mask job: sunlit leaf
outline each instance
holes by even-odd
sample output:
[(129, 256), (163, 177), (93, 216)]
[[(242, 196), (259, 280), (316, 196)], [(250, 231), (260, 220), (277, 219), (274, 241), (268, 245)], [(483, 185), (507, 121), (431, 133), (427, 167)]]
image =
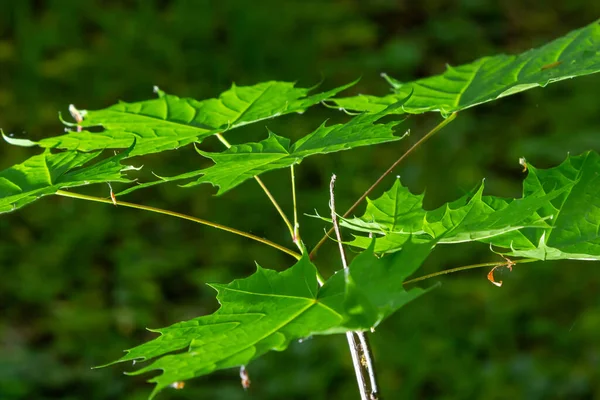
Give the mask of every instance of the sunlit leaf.
[[(398, 140), (403, 137), (393, 135), (393, 127), (397, 125), (400, 121), (395, 121), (382, 124), (374, 124), (377, 120), (386, 115), (387, 111), (375, 114), (363, 114), (355, 117), (347, 123), (328, 126), (323, 124), (318, 129), (291, 145), (289, 139), (277, 135), (271, 132), (268, 138), (260, 142), (235, 145), (220, 153), (211, 153), (199, 151), (202, 155), (210, 158), (215, 162), (214, 166), (201, 170), (193, 171), (173, 177), (163, 177), (158, 181), (142, 184), (123, 191), (118, 195), (123, 195), (132, 191), (158, 184), (200, 177), (196, 180), (183, 186), (193, 186), (203, 183), (209, 183), (219, 187), (218, 195), (228, 191), (245, 181), (265, 172), (290, 166), (299, 163), (306, 157), (318, 154), (323, 154), (346, 150), (361, 146), (372, 145)], [(398, 102), (388, 108), (396, 108), (401, 106), (402, 102)]]
[(98, 156), (101, 152), (83, 153), (70, 151), (53, 154), (48, 149), (42, 154), (34, 156), (23, 162), (0, 172), (0, 213), (13, 211), (30, 203), (43, 196), (56, 193), (60, 189), (104, 182), (130, 182), (121, 172), (132, 168), (121, 164), (120, 161), (128, 155), (129, 150), (90, 165), (86, 165)]
[(594, 73), (600, 71), (600, 23), (596, 21), (586, 27), (576, 30), (541, 47), (527, 51), (518, 55), (499, 55), (482, 58), (472, 63), (455, 67), (448, 66), (444, 74), (404, 83), (386, 76), (395, 93), (382, 97), (363, 95), (333, 100), (337, 106), (352, 110), (378, 112), (413, 91), (413, 95), (397, 113), (409, 113), (416, 114), (432, 111), (439, 111), (445, 115), (516, 93), (562, 80)]
[[(136, 139), (136, 145), (129, 156), (154, 153), (178, 148), (203, 139), (211, 135), (265, 119), (295, 112), (302, 112), (311, 106), (331, 97), (354, 84), (354, 82), (329, 91), (309, 96), (311, 89), (295, 88), (293, 83), (287, 82), (270, 81), (251, 86), (233, 86), (217, 98), (200, 101), (188, 98), (182, 98), (159, 91), (156, 99), (130, 103), (121, 102), (102, 110), (72, 110), (76, 120), (82, 119), (78, 126), (85, 129), (80, 132), (74, 131), (61, 136), (46, 138), (36, 142), (4, 136), (8, 142), (22, 146), (37, 145), (44, 147), (84, 151), (89, 151), (110, 148), (128, 148)], [(102, 127), (102, 132), (91, 132), (85, 128)]]

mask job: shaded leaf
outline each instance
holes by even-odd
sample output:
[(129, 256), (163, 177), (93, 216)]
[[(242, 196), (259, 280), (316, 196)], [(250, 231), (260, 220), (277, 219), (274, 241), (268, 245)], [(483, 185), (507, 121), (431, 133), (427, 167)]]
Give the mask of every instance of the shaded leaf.
[(70, 151), (52, 154), (48, 148), (42, 154), (34, 156), (23, 162), (0, 172), (0, 213), (12, 211), (32, 202), (43, 196), (56, 193), (60, 189), (104, 182), (130, 182), (130, 180), (124, 177), (122, 172), (133, 168), (123, 165), (119, 162), (128, 156), (129, 150), (87, 166), (83, 166), (100, 155), (100, 152), (86, 153)]
[[(150, 364), (133, 373), (138, 374), (160, 369), (163, 373), (149, 380), (157, 384), (151, 396), (155, 396), (160, 390), (174, 383), (210, 373), (216, 370), (244, 365), (270, 350), (280, 351), (285, 349), (291, 341), (313, 335), (342, 333), (352, 329), (368, 329), (375, 326), (406, 303), (425, 292), (421, 289), (415, 288), (406, 291), (401, 283), (419, 267), (432, 248), (429, 244), (407, 246), (402, 252), (382, 258), (375, 257), (371, 249), (356, 257), (347, 270), (339, 272), (328, 280), (322, 288), (318, 286), (315, 266), (305, 257), (287, 271), (279, 272), (258, 267), (256, 273), (245, 279), (236, 280), (226, 285), (210, 285), (218, 291), (217, 298), (222, 306), (213, 314), (178, 323), (166, 328), (154, 330), (162, 336), (127, 351), (126, 355), (116, 362), (156, 359)], [(360, 288), (350, 284), (353, 280), (362, 282)]]
[(432, 111), (439, 111), (444, 115), (536, 87), (566, 79), (591, 74), (600, 71), (600, 23), (596, 21), (586, 27), (576, 30), (541, 47), (527, 51), (518, 55), (499, 55), (482, 58), (472, 63), (455, 67), (448, 66), (444, 74), (405, 83), (386, 77), (392, 86), (395, 93), (381, 97), (365, 95), (332, 100), (340, 107), (352, 110), (378, 112), (413, 91), (413, 95), (402, 108), (394, 112), (416, 114)]
[(37, 145), (45, 147), (84, 151), (89, 151), (110, 148), (125, 148), (131, 146), (135, 138), (137, 144), (129, 156), (148, 154), (175, 149), (195, 142), (199, 142), (211, 135), (265, 119), (294, 112), (301, 112), (353, 85), (355, 82), (321, 93), (309, 96), (311, 89), (295, 88), (293, 83), (287, 82), (270, 81), (251, 86), (235, 86), (220, 95), (218, 99), (210, 99), (199, 101), (188, 98), (181, 98), (158, 91), (159, 97), (155, 99), (132, 103), (121, 102), (102, 110), (71, 110), (77, 119), (84, 119), (78, 126), (82, 128), (103, 127), (103, 132), (91, 132), (87, 130), (44, 139), (36, 142), (4, 136), (5, 140), (16, 145)]

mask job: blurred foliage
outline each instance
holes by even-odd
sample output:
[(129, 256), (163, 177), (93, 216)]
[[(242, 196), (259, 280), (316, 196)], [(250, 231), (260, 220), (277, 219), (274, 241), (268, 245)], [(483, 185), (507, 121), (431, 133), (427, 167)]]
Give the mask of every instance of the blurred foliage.
[[(350, 93), (386, 94), (388, 86), (378, 75), (384, 71), (403, 81), (442, 72), (446, 63), (455, 65), (500, 52), (516, 53), (541, 44), (593, 21), (600, 13), (600, 2), (441, 0), (406, 1), (390, 0), (201, 1), (8, 0), (0, 2), (0, 128), (36, 139), (62, 132), (56, 113), (73, 103), (80, 108), (99, 109), (120, 100), (134, 101), (151, 97), (152, 84), (184, 97), (212, 98), (232, 83), (251, 84), (270, 79), (295, 80), (306, 86), (323, 80), (327, 88), (364, 77)], [(154, 336), (143, 328), (158, 327), (214, 311), (218, 304), (206, 282), (226, 282), (252, 273), (255, 259), (266, 268), (284, 269), (293, 263), (287, 256), (241, 238), (171, 218), (53, 196), (0, 219), (0, 305), (0, 399), (144, 399), (151, 390), (142, 377), (126, 378), (119, 367), (99, 370), (89, 368), (116, 358), (124, 350)], [(505, 285), (500, 290), (485, 280), (486, 271), (478, 270), (442, 277), (443, 285), (402, 310), (371, 336), (385, 398), (488, 399), (588, 399), (600, 397), (600, 271), (594, 262), (549, 262), (517, 266), (512, 274), (499, 274)], [(451, 125), (407, 160), (397, 172), (414, 192), (427, 189), (426, 207), (434, 207), (469, 190), (486, 177), (487, 194), (517, 197), (523, 176), (517, 160), (521, 155), (540, 168), (555, 165), (571, 153), (600, 148), (599, 77), (593, 75), (521, 94), (464, 112)], [(222, 398), (227, 399), (303, 399), (356, 398), (356, 386), (345, 341), (340, 337), (321, 337), (293, 345), (287, 352), (269, 354), (250, 365), (251, 390), (242, 391), (237, 371), (229, 370), (188, 382), (183, 391), (167, 390), (162, 399)], [(217, 199), (209, 186), (184, 189), (162, 186), (132, 194), (131, 201), (172, 209), (231, 225), (291, 245), (286, 230), (256, 184), (249, 182)], [(327, 209), (327, 180), (333, 171), (338, 175), (337, 207), (344, 210), (409, 144), (404, 142), (307, 159), (296, 171), (301, 213)], [(466, 245), (450, 250), (439, 246), (418, 275), (446, 268), (498, 259), (483, 245)], [(338, 121), (345, 117), (322, 107), (266, 122), (271, 129), (294, 140), (316, 128), (326, 117)], [(207, 164), (191, 148), (139, 160), (150, 170), (171, 175)], [(266, 176), (265, 181), (286, 210), (292, 210), (288, 173), (282, 170)], [(41, 151), (0, 144), (2, 169)], [(436, 114), (408, 119), (413, 142), (441, 119)], [(327, 275), (340, 267), (333, 245), (322, 247), (317, 261)], [(303, 239), (311, 247), (323, 232), (324, 222), (303, 218)], [(258, 124), (231, 136), (233, 142), (264, 139), (266, 130)], [(107, 197), (109, 188), (97, 187), (95, 193)]]

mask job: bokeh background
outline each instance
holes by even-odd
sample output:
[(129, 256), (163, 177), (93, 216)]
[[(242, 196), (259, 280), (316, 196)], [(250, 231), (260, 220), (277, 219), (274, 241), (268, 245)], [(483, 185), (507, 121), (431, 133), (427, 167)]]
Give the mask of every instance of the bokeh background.
[[(0, 128), (35, 139), (63, 132), (56, 114), (73, 102), (78, 108), (99, 109), (121, 100), (133, 101), (151, 98), (153, 84), (170, 93), (202, 99), (216, 96), (232, 84), (248, 85), (271, 79), (296, 81), (306, 88), (322, 80), (325, 89), (363, 77), (349, 93), (385, 94), (390, 89), (379, 76), (383, 71), (403, 81), (443, 72), (446, 64), (457, 65), (500, 52), (516, 53), (538, 46), (600, 17), (600, 2), (584, 0), (559, 1), (397, 0), (275, 1), (158, 1), (4, 0), (0, 2)], [(118, 358), (123, 351), (153, 337), (144, 327), (159, 327), (215, 311), (218, 305), (207, 282), (227, 282), (254, 272), (254, 260), (267, 268), (282, 270), (291, 265), (290, 257), (251, 241), (177, 219), (73, 199), (48, 197), (15, 213), (0, 216), (0, 399), (145, 399), (151, 389), (143, 377), (125, 377), (129, 364), (94, 371), (89, 368)], [(500, 289), (486, 281), (487, 270), (474, 270), (424, 282), (426, 286), (439, 281), (443, 285), (393, 315), (372, 337), (382, 393), (389, 399), (600, 399), (600, 268), (596, 262), (548, 262), (517, 266), (512, 273), (498, 273), (505, 285)], [(457, 197), (486, 178), (487, 194), (519, 196), (523, 174), (517, 158), (524, 156), (536, 166), (547, 167), (588, 149), (600, 150), (600, 75), (592, 75), (534, 90), (462, 112), (452, 124), (413, 155), (396, 172), (414, 192), (426, 191), (426, 206), (432, 208)], [(237, 370), (227, 370), (187, 382), (184, 391), (164, 390), (160, 399), (350, 399), (358, 397), (344, 337), (317, 337), (291, 346), (285, 353), (272, 352), (248, 366), (253, 384), (248, 393), (241, 390)], [(411, 128), (411, 138), (394, 144), (310, 158), (297, 169), (300, 213), (327, 212), (327, 182), (332, 172), (338, 174), (337, 208), (346, 209), (407, 146), (441, 120), (437, 113), (410, 118), (400, 129)], [(291, 246), (285, 227), (258, 187), (250, 181), (220, 198), (209, 185), (188, 189), (164, 185), (129, 195), (130, 201), (176, 210), (237, 227)], [(227, 136), (233, 143), (265, 138), (265, 125), (278, 134), (295, 139), (312, 131), (326, 119), (344, 121), (347, 115), (316, 106), (303, 115), (291, 115), (234, 131)], [(438, 248), (416, 275), (468, 264), (498, 260), (484, 244)], [(208, 164), (190, 148), (135, 160), (145, 170), (170, 175)], [(286, 210), (292, 210), (288, 172), (268, 173), (264, 179)], [(41, 150), (0, 144), (0, 168), (8, 168)], [(304, 241), (311, 247), (323, 235), (324, 222), (304, 217), (301, 221)], [(335, 247), (329, 244), (321, 249), (317, 261), (326, 276), (340, 267)], [(106, 186), (82, 190), (107, 197)], [(220, 148), (210, 140), (202, 145), (207, 149)], [(393, 183), (390, 177), (376, 195)]]

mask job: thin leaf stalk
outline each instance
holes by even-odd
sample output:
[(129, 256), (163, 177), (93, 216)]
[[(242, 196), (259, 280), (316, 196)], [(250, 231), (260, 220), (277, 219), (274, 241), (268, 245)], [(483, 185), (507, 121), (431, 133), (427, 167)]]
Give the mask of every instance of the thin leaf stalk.
[[(488, 267), (496, 267), (508, 265), (506, 261), (499, 261), (497, 262), (492, 262), (482, 263), (464, 266), (454, 268), (436, 272), (406, 281), (402, 284), (405, 285), (418, 282), (439, 276), (467, 270)], [(530, 258), (515, 260), (511, 260), (511, 264), (520, 264), (536, 262), (541, 260)]]
[[(343, 218), (348, 217), (387, 176), (410, 154), (430, 138), (455, 119), (458, 112), (454, 112), (431, 130), (400, 156), (354, 203), (343, 215)], [(311, 260), (315, 257), (318, 250), (327, 240), (335, 228), (330, 228), (315, 246), (310, 253)]]
[[(295, 171), (293, 163), (290, 167), (291, 175), (292, 196), (293, 202), (293, 210), (294, 226), (293, 239), (296, 244), (299, 245), (301, 241), (300, 237), (299, 228), (297, 209), (296, 187), (295, 186)], [(302, 254), (304, 252), (304, 248), (301, 246), (299, 246)]]
[[(254, 178), (261, 187), (273, 205), (280, 215), (287, 227), (293, 241), (295, 237), (295, 232), (294, 228), (274, 197), (263, 182), (258, 176), (254, 176)], [(219, 133), (215, 134), (219, 140), (225, 147), (229, 149), (232, 145)], [(303, 251), (302, 246), (295, 241), (294, 242), (302, 252)]]
[(166, 215), (187, 220), (228, 232), (259, 242), (283, 252), (299, 260), (301, 255), (283, 246), (261, 237), (227, 226), (188, 215), (172, 211), (144, 205), (121, 201), (116, 199), (108, 199), (60, 190), (54, 194), (61, 196), (85, 200), (121, 206), (143, 210)]

